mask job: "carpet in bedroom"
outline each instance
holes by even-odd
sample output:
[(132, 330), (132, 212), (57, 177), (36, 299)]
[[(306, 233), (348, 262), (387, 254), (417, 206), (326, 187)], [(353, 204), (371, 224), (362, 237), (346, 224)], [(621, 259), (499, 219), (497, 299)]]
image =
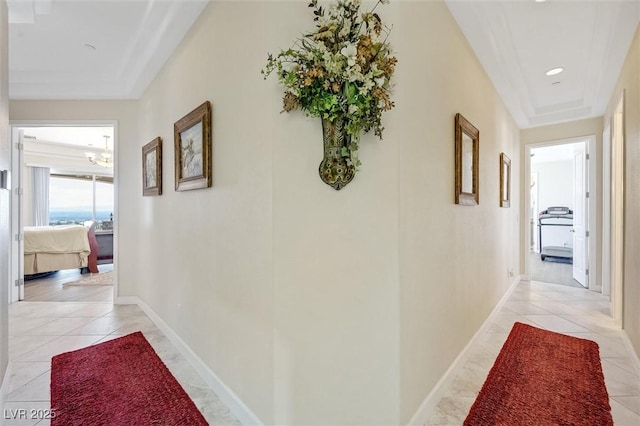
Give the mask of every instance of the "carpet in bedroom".
[(81, 279), (74, 281), (64, 283), (64, 286), (109, 286), (113, 285), (113, 280), (112, 271), (106, 271), (108, 272), (103, 272), (85, 275)]

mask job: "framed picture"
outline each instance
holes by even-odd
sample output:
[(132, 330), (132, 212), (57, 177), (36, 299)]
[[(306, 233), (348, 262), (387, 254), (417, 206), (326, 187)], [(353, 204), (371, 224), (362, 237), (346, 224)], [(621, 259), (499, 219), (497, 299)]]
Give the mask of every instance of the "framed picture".
[(211, 128), (211, 102), (206, 101), (174, 124), (175, 158), (175, 191), (181, 191), (212, 187)]
[(153, 196), (162, 194), (162, 141), (160, 137), (158, 137), (142, 147), (142, 167), (143, 172), (142, 176), (143, 186), (143, 196)]
[(474, 126), (458, 112), (455, 117), (455, 203), (462, 205), (479, 205), (479, 130)]
[(510, 197), (511, 175), (511, 160), (507, 157), (505, 153), (501, 153), (500, 156), (500, 207), (510, 207)]

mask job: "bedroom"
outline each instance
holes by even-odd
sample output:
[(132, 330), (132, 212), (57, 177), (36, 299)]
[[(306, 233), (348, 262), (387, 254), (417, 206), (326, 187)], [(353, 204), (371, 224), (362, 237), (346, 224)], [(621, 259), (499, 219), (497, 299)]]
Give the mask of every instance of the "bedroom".
[(112, 301), (111, 271), (113, 267), (113, 210), (114, 196), (113, 173), (113, 147), (114, 125), (105, 123), (95, 124), (35, 125), (31, 123), (27, 126), (17, 125), (13, 128), (13, 139), (23, 146), (14, 159), (15, 164), (21, 164), (20, 186), (22, 191), (13, 195), (20, 210), (16, 215), (23, 237), (14, 242), (17, 252), (23, 253), (12, 261), (25, 279), (11, 291), (12, 300), (63, 301)]

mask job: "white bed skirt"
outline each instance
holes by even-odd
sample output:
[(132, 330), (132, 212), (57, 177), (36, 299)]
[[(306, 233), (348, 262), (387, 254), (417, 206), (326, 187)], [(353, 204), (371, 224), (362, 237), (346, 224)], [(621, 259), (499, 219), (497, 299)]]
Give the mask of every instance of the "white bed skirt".
[(24, 274), (26, 275), (68, 269), (82, 268), (88, 266), (88, 257), (86, 253), (25, 253), (24, 258)]

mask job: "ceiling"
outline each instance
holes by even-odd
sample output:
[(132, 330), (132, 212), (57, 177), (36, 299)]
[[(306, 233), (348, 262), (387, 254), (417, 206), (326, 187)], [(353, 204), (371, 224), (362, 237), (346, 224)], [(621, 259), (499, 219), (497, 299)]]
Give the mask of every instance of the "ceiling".
[[(447, 0), (447, 5), (516, 122), (521, 129), (603, 115), (610, 98), (640, 18), (640, 0), (550, 0), (544, 1), (526, 0), (489, 1), (483, 0)], [(556, 67), (564, 67), (564, 72), (554, 76), (546, 76), (545, 72)]]
[(105, 148), (105, 139), (109, 150), (113, 148), (114, 130), (114, 126), (84, 126), (70, 125), (68, 126), (59, 126), (51, 127), (43, 126), (22, 128), (26, 137), (31, 138), (40, 143), (51, 143), (72, 145), (77, 147), (88, 148), (92, 147), (101, 150)]
[[(102, 167), (90, 162), (86, 155), (93, 153), (98, 159), (105, 150), (105, 141), (108, 141), (108, 149), (112, 150), (114, 128), (107, 126), (102, 127), (76, 126), (69, 126), (55, 127), (25, 127), (20, 129), (24, 131), (24, 162), (26, 166), (49, 167), (52, 173), (61, 174), (81, 174), (105, 176), (113, 176), (113, 167)], [(105, 139), (105, 135), (110, 137)]]
[(9, 95), (11, 99), (134, 99), (139, 98), (173, 52), (207, 4), (206, 0), (7, 0), (9, 11)]
[[(449, 8), (516, 122), (522, 128), (526, 128), (602, 115), (610, 98), (640, 16), (640, 0), (549, 0), (542, 2), (531, 0), (488, 1), (484, 0), (446, 0)], [(134, 99), (139, 98), (207, 4), (207, 0), (9, 0), (9, 33), (10, 87), (10, 99)], [(565, 71), (553, 77), (544, 75), (547, 70), (561, 66)]]

